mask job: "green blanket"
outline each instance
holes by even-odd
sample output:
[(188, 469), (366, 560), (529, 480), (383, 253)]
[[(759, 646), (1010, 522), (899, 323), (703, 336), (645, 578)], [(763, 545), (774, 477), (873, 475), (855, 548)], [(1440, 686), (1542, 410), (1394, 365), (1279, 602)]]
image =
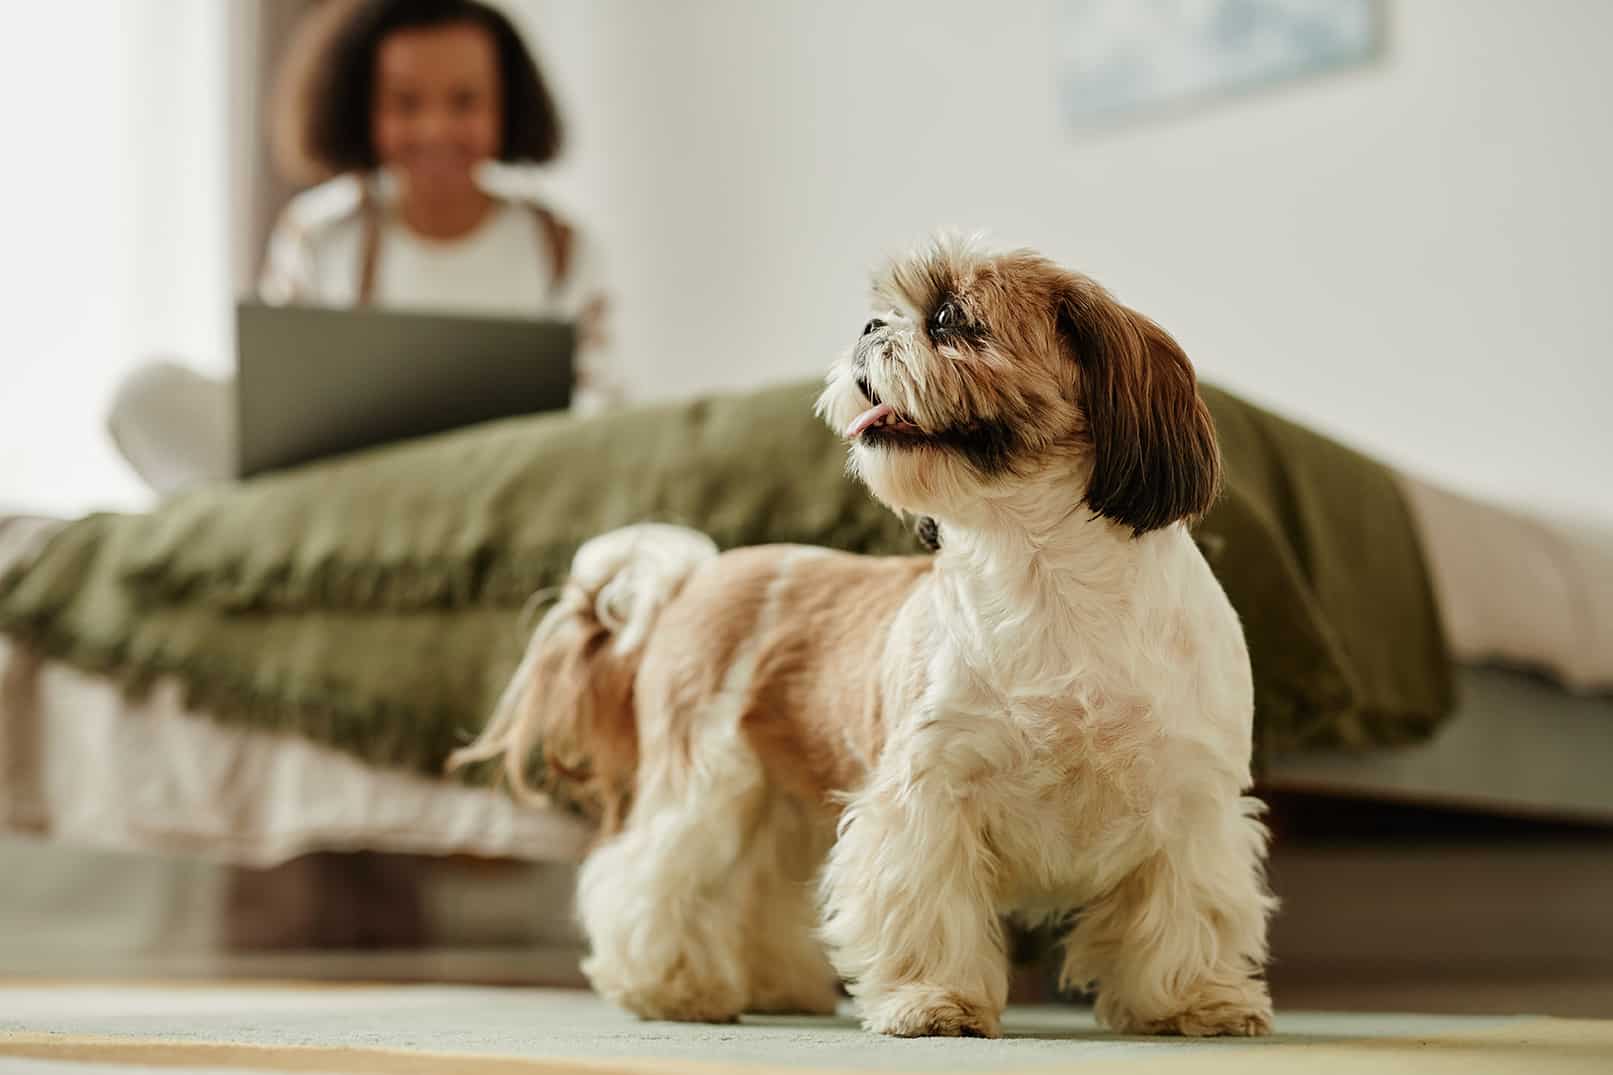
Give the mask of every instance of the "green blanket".
[[(591, 419), (552, 416), (514, 420), (364, 453), (249, 482), (199, 490), (146, 515), (94, 515), (64, 528), (33, 565), (0, 581), (0, 631), (84, 669), (113, 676), (137, 693), (161, 676), (177, 676), (193, 705), (232, 725), (292, 732), (381, 763), (437, 771), (447, 753), (477, 731), (523, 645), (522, 605), (533, 591), (559, 581), (578, 542), (618, 525), (651, 519), (694, 525), (726, 547), (776, 541), (806, 542), (870, 553), (917, 551), (910, 525), (882, 508), (844, 474), (844, 446), (810, 414), (815, 385), (792, 385), (765, 392), (630, 410)], [(1204, 389), (1219, 428), (1228, 477), (1226, 493), (1198, 528), (1199, 542), (1243, 619), (1255, 668), (1258, 740), (1265, 752), (1320, 745), (1366, 747), (1422, 738), (1450, 707), (1453, 686), (1428, 579), (1410, 518), (1390, 472), (1356, 453), (1213, 388)]]

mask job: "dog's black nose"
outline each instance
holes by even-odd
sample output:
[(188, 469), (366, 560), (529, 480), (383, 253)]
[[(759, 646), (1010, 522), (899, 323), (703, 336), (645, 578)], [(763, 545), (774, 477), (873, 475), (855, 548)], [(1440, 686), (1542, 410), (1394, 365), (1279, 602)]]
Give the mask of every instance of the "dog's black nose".
[(881, 328), (885, 327), (886, 323), (883, 319), (875, 318), (868, 321), (865, 325), (862, 334), (864, 336), (871, 334)]

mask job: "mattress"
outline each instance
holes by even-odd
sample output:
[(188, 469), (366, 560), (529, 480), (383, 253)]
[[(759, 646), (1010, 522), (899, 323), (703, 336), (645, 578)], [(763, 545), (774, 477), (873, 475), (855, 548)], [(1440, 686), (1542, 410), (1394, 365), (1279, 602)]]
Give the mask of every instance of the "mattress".
[(30, 669), (33, 658), (0, 639), (0, 715), (5, 725), (0, 740), (0, 827), (96, 848), (186, 854), (248, 865), (269, 866), (311, 851), (345, 849), (563, 862), (581, 859), (590, 829), (572, 814), (522, 805), (499, 789), (470, 786), (367, 765), (347, 754), (290, 736), (232, 729), (186, 707), (177, 684), (163, 681), (138, 702), (127, 699), (116, 685), (52, 661)]
[(1277, 788), (1613, 824), (1613, 612), (1613, 532), (1596, 524), (1501, 507), (1402, 474), (1399, 480), (1421, 537), (1450, 654), (1459, 665), (1457, 709), (1428, 743), (1365, 752), (1315, 751), (1281, 756), (1270, 765), (1264, 784)]
[(1403, 474), (1399, 483), (1419, 531), (1450, 653), (1457, 662), (1468, 664), (1494, 663), (1537, 670), (1567, 689), (1588, 693), (1613, 693), (1613, 529), (1609, 525), (1512, 509), (1464, 496)]

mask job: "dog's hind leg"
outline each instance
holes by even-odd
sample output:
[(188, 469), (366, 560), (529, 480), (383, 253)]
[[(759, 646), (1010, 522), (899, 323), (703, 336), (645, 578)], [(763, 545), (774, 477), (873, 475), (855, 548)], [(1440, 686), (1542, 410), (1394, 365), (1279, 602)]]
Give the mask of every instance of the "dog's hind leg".
[(721, 743), (703, 742), (697, 764), (692, 766), (664, 744), (646, 744), (634, 798), (624, 828), (597, 846), (579, 873), (577, 913), (591, 948), (583, 970), (600, 994), (644, 1018), (725, 1023), (736, 1019), (749, 1003), (747, 924), (743, 912), (758, 825), (764, 823), (767, 794), (760, 763), (736, 734)]
[(814, 882), (833, 831), (803, 803), (775, 792), (766, 809), (766, 818), (756, 835), (752, 853), (745, 861), (745, 954), (749, 975), (748, 1012), (826, 1014), (834, 1012), (839, 999), (838, 980), (818, 936), (818, 912)]

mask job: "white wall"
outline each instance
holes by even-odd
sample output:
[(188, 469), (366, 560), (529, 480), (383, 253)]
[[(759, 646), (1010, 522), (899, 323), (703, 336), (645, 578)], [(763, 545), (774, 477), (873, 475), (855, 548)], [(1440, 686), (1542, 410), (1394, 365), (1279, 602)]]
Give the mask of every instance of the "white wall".
[[(131, 315), (122, 262), (128, 231), (127, 136), (118, 118), (118, 87), (126, 69), (120, 12), (103, 4), (65, 2), (35, 9), (28, 33), (9, 33), (0, 47), (0, 111), (10, 152), (0, 175), (0, 203), (7, 207), (4, 244), (0, 244), (0, 294), (4, 294), (0, 359), (0, 512), (20, 506), (68, 507), (53, 495), (65, 485), (129, 492), (95, 422), (93, 407), (103, 396)], [(62, 64), (65, 55), (76, 56), (76, 71)]]
[(542, 170), (539, 180), (547, 194), (581, 219), (588, 221), (594, 231), (604, 232), (601, 176), (607, 162), (601, 143), (605, 125), (598, 121), (596, 104), (609, 89), (605, 81), (610, 71), (601, 63), (603, 50), (609, 46), (596, 24), (597, 4), (573, 0), (491, 0), (515, 18), (528, 45), (534, 53), (562, 113), (565, 146), (559, 163)]
[[(1003, 241), (1028, 242), (1094, 275), (1175, 331), (1207, 376), (1310, 421), (1376, 454), (1462, 488), (1613, 517), (1610, 347), (1613, 336), (1613, 213), (1610, 209), (1613, 5), (1602, 0), (1387, 0), (1388, 52), (1381, 64), (1104, 133), (1074, 136), (1061, 129), (1053, 83), (1055, 0), (906, 0), (755, 3), (750, 0), (595, 0), (579, 43), (590, 63), (570, 84), (573, 124), (587, 135), (585, 174), (596, 176), (597, 223), (610, 237), (619, 296), (617, 334), (643, 394), (660, 395), (816, 373), (861, 325), (863, 286), (870, 263), (938, 226), (985, 228)], [(540, 36), (555, 4), (523, 4)]]
[[(1601, 55), (1613, 34), (1613, 4), (1598, 0), (1387, 0), (1389, 55), (1378, 65), (1101, 134), (1069, 135), (1059, 126), (1053, 67), (1056, 0), (820, 0), (591, 0), (510, 0), (545, 57), (571, 121), (573, 156), (547, 180), (607, 242), (616, 290), (618, 349), (642, 396), (658, 396), (817, 373), (862, 322), (862, 288), (871, 262), (940, 226), (987, 229), (1002, 240), (1029, 242), (1095, 275), (1175, 331), (1208, 376), (1289, 411), (1389, 459), (1467, 489), (1613, 517), (1610, 341), (1613, 337), (1613, 216), (1606, 187), (1613, 172), (1613, 72)], [(0, 198), (12, 211), (0, 266), (7, 330), (0, 356), (0, 503), (62, 511), (141, 504), (144, 494), (103, 437), (100, 416), (117, 375), (144, 354), (167, 351), (219, 370), (230, 354), (228, 14), (212, 0), (65, 0), (32, 13), (29, 33), (0, 42), (0, 121), (36, 166), (3, 169)]]
[(120, 374), (146, 354), (175, 354), (211, 370), (224, 369), (232, 351), (226, 67), (227, 6), (210, 0), (175, 0), (138, 4), (109, 0), (61, 0), (29, 11), (27, 33), (7, 34), (0, 56), (0, 117), (8, 148), (0, 194), (7, 216), (0, 252), (0, 294), (5, 295), (0, 365), (0, 509), (74, 513), (105, 507), (136, 508), (149, 500), (143, 487), (114, 451), (103, 429), (104, 412)]

